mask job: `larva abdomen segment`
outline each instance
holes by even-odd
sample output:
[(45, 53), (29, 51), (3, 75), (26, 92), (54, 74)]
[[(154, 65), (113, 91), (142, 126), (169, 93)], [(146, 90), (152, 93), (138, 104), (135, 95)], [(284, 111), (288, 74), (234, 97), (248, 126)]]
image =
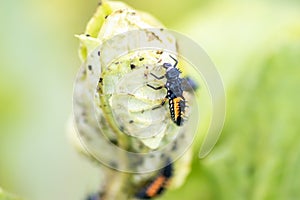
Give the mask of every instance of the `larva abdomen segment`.
[(136, 198), (141, 199), (151, 199), (156, 197), (163, 193), (168, 185), (169, 182), (173, 174), (173, 167), (172, 162), (162, 169), (158, 176), (154, 179), (148, 184), (139, 191), (135, 196)]

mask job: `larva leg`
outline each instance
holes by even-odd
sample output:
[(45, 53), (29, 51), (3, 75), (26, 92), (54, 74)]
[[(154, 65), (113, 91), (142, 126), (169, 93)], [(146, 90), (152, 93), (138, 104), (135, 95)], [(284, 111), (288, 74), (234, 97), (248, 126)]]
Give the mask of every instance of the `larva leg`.
[(165, 76), (164, 75), (159, 77), (152, 73), (150, 73), (152, 76), (159, 80), (163, 79)]
[(159, 90), (163, 88), (163, 86), (161, 86), (155, 87), (149, 84), (147, 84), (147, 86), (155, 90)]

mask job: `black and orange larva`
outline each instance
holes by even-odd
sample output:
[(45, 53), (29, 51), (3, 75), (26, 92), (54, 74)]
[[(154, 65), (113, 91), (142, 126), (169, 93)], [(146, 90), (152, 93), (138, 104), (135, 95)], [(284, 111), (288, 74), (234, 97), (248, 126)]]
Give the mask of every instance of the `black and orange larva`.
[(152, 109), (154, 109), (158, 108), (164, 105), (167, 100), (169, 100), (169, 108), (172, 120), (175, 123), (179, 126), (182, 125), (183, 121), (183, 117), (186, 105), (185, 104), (185, 99), (183, 96), (183, 92), (184, 90), (182, 85), (183, 81), (183, 79), (179, 77), (180, 73), (181, 73), (176, 67), (178, 63), (178, 61), (170, 55), (170, 57), (176, 62), (173, 66), (169, 63), (164, 63), (163, 66), (166, 70), (166, 72), (164, 76), (158, 77), (155, 75), (151, 73), (150, 74), (157, 79), (162, 79), (166, 76), (167, 81), (165, 85), (163, 86), (155, 87), (148, 84), (146, 85), (149, 87), (156, 90), (162, 89), (164, 86), (167, 90), (167, 94), (160, 105)]
[(164, 192), (168, 185), (170, 180), (173, 175), (173, 165), (174, 164), (170, 163), (165, 167), (160, 171), (160, 172), (151, 182), (147, 184), (135, 194), (135, 197), (139, 199), (151, 199), (156, 197), (160, 195)]

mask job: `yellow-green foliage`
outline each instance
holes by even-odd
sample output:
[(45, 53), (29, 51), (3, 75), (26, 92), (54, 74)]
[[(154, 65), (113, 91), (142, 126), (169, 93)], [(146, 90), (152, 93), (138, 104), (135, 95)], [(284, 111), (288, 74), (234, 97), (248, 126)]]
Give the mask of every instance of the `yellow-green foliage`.
[(0, 188), (0, 200), (21, 200), (21, 199), (14, 196), (10, 194), (6, 193)]
[[(183, 25), (184, 29), (206, 45), (222, 74), (227, 92), (227, 119), (221, 137), (217, 145), (209, 157), (203, 160), (195, 160), (191, 173), (184, 188), (173, 193), (169, 193), (165, 199), (183, 199), (185, 195), (180, 194), (189, 194), (189, 199), (195, 200), (202, 199), (208, 200), (223, 199), (248, 199), (255, 200), (266, 199), (271, 200), (278, 199), (299, 199), (300, 193), (299, 189), (300, 185), (300, 138), (299, 134), (300, 128), (298, 122), (300, 118), (299, 108), (300, 95), (299, 90), (300, 80), (299, 76), (300, 72), (300, 40), (299, 9), (280, 5), (267, 5), (263, 3), (251, 5), (247, 4), (217, 5), (211, 9), (212, 13), (198, 14), (192, 15), (190, 23)], [(195, 18), (205, 22), (195, 26)]]

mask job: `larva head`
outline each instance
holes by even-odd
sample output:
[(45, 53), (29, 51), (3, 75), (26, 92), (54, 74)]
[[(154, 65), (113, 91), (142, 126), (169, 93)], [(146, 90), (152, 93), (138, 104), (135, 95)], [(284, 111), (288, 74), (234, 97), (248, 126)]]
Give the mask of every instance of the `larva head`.
[(170, 70), (173, 66), (169, 63), (165, 63), (164, 62), (163, 66), (167, 71), (170, 67)]

